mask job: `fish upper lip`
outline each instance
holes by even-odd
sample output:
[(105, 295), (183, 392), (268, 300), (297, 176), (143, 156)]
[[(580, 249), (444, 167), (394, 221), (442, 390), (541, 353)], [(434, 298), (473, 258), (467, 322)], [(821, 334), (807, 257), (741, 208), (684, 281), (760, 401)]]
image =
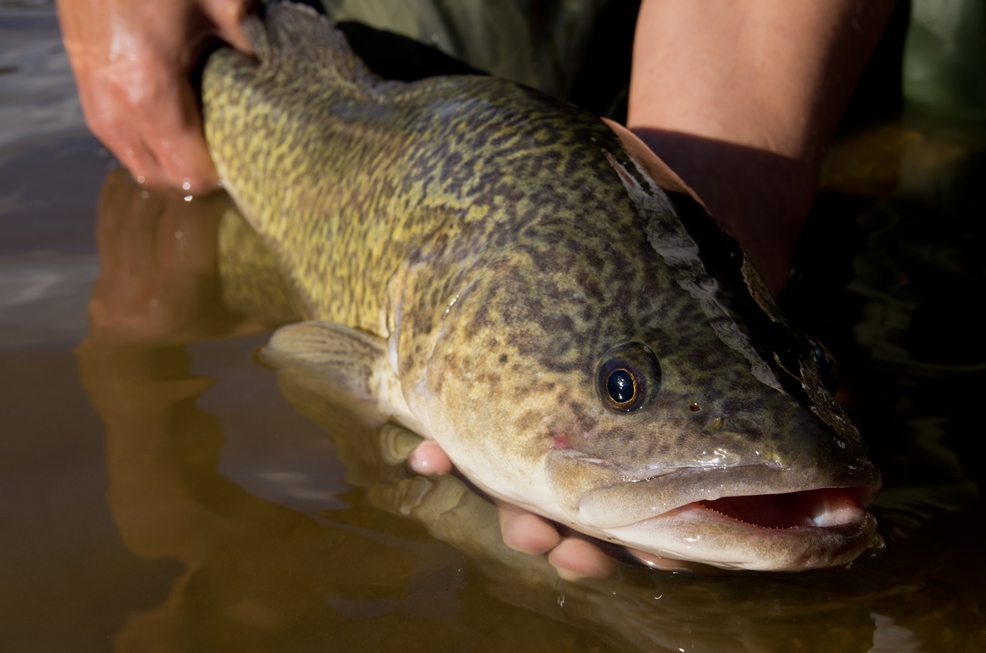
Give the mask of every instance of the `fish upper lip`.
[(639, 479), (633, 479), (588, 491), (580, 498), (578, 511), (598, 528), (618, 528), (660, 517), (686, 506), (728, 498), (790, 495), (828, 490), (853, 490), (863, 510), (875, 498), (881, 483), (879, 471), (868, 459), (860, 458), (847, 462), (834, 472), (816, 472), (805, 477), (797, 471), (769, 463), (723, 467), (678, 467)]

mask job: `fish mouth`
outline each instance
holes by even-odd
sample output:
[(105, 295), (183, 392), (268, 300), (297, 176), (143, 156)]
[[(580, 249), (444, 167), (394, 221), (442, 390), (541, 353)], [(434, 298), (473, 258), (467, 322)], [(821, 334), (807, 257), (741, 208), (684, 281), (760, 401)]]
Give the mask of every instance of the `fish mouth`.
[(580, 513), (598, 526), (605, 538), (657, 557), (697, 562), (724, 568), (781, 571), (793, 571), (836, 566), (851, 562), (878, 539), (876, 520), (866, 507), (873, 500), (880, 485), (879, 473), (873, 465), (862, 458), (845, 467), (837, 477), (792, 481), (796, 474), (757, 465), (709, 473), (710, 470), (681, 469), (645, 480), (612, 486), (588, 492), (580, 502)]
[(693, 502), (663, 514), (617, 531), (640, 542), (639, 532), (658, 531), (665, 544), (656, 546), (653, 538), (649, 547), (636, 546), (638, 558), (646, 564), (652, 564), (649, 554), (698, 562), (722, 568), (767, 571), (799, 571), (848, 564), (879, 541), (876, 520), (859, 498), (869, 493), (866, 487), (853, 488), (822, 488), (805, 491), (770, 495), (732, 496), (710, 501)]
[(847, 488), (821, 488), (796, 492), (773, 494), (728, 496), (718, 499), (693, 502), (664, 513), (661, 517), (670, 517), (682, 512), (695, 511), (705, 511), (713, 513), (705, 518), (712, 519), (723, 519), (759, 529), (827, 529), (856, 524), (862, 520), (866, 512), (862, 499), (869, 492), (863, 487)]

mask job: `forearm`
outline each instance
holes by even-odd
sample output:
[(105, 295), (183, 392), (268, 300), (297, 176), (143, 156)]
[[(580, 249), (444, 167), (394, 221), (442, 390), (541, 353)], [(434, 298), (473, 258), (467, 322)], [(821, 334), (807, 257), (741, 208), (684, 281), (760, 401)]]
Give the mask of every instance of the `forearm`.
[[(893, 0), (725, 0), (698, 2), (691, 0), (643, 0), (638, 20), (627, 124), (698, 192), (717, 219), (747, 248), (775, 291), (783, 284), (782, 269), (771, 270), (757, 249), (792, 248), (811, 203), (822, 159), (845, 106), (893, 8)], [(781, 212), (783, 219), (771, 217), (768, 212)]]

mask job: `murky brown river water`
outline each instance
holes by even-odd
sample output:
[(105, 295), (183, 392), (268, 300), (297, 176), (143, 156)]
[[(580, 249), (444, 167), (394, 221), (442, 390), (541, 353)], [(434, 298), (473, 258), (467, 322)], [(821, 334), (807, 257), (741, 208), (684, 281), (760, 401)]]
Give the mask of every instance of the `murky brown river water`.
[(0, 651), (661, 651), (986, 651), (986, 524), (983, 396), (986, 389), (986, 340), (978, 309), (986, 297), (986, 225), (979, 198), (986, 175), (986, 132), (915, 118), (856, 134), (835, 148), (786, 304), (797, 320), (828, 343), (843, 365), (843, 398), (862, 427), (886, 482), (876, 510), (887, 549), (843, 569), (794, 575), (678, 574), (622, 567), (613, 579), (574, 584), (559, 580), (544, 560), (504, 550), (492, 507), (451, 477), (432, 482), (405, 474), (401, 458), (411, 444), (399, 429), (363, 424), (312, 400), (253, 361), (273, 325), (292, 318), (272, 266), (221, 198), (189, 201), (150, 194), (130, 183), (84, 128), (51, 8), (46, 3), (0, 2)]

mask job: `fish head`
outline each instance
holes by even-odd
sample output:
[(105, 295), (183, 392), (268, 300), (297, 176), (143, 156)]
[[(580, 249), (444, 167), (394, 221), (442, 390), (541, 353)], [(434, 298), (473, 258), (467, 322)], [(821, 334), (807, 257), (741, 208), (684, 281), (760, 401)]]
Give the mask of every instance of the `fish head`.
[[(606, 155), (633, 216), (625, 224), (615, 219), (549, 238), (504, 252), (467, 283), (446, 312), (413, 387), (406, 390), (411, 406), (466, 476), (489, 493), (592, 536), (656, 556), (738, 569), (797, 570), (849, 563), (877, 539), (875, 520), (866, 507), (879, 489), (880, 474), (866, 456), (858, 431), (832, 397), (834, 364), (824, 346), (791, 325), (778, 310), (757, 273), (736, 243), (713, 223), (695, 197), (650, 151), (617, 132), (630, 146)], [(629, 225), (636, 225), (646, 236), (625, 237)]]

